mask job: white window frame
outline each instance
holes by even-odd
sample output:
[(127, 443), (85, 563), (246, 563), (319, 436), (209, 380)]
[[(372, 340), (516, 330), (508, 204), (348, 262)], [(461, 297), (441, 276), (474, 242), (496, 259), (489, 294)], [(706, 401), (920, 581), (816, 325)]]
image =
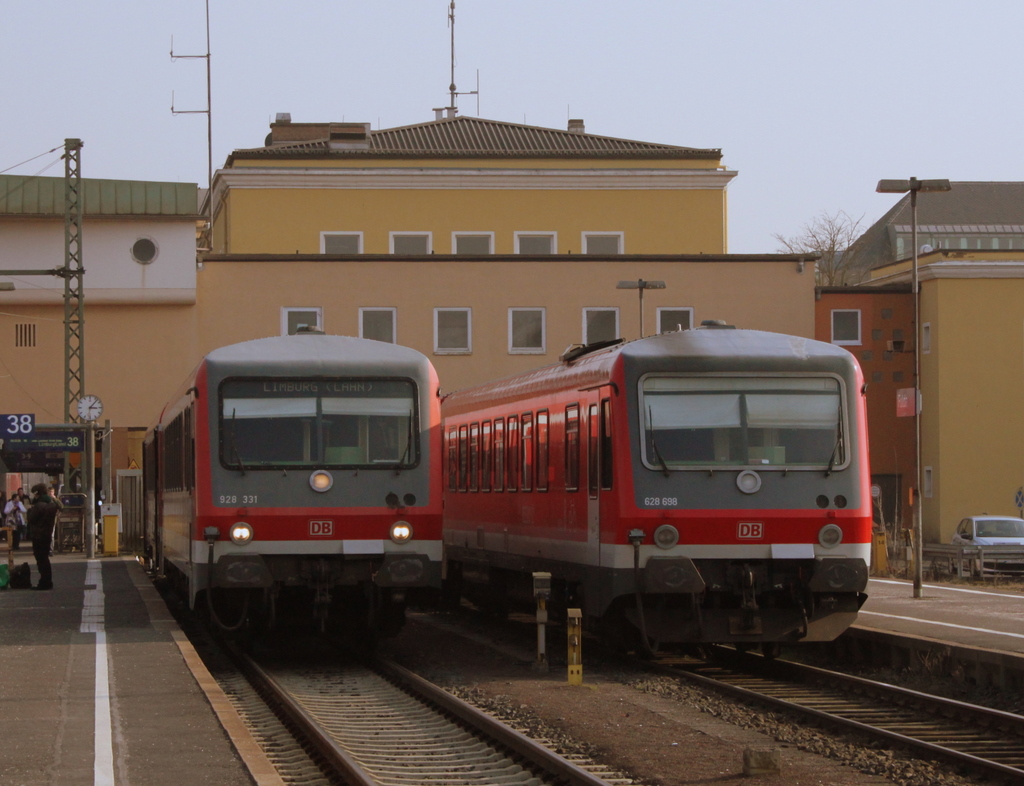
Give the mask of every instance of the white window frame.
[[(858, 346), (862, 345), (863, 327), (862, 313), (860, 309), (832, 309), (830, 312), (830, 327), (831, 343), (840, 346)], [(857, 313), (857, 337), (855, 340), (841, 339), (836, 339), (835, 334), (835, 315), (838, 313)]]
[(394, 254), (394, 242), (396, 237), (414, 236), (427, 238), (427, 248), (426, 253), (433, 253), (433, 240), (431, 231), (389, 231), (389, 253)]
[(517, 254), (523, 253), (520, 250), (520, 237), (549, 237), (551, 240), (551, 254), (556, 254), (558, 251), (557, 231), (514, 231), (514, 253)]
[(614, 312), (615, 320), (614, 334), (613, 338), (617, 338), (621, 336), (620, 321), (620, 311), (618, 307), (584, 307), (582, 310), (582, 318), (581, 335), (583, 344), (589, 344), (587, 330), (587, 316), (589, 312), (596, 311), (606, 312), (610, 311)]
[(689, 327), (691, 328), (695, 327), (694, 307), (657, 307), (656, 312), (657, 328), (660, 334), (661, 324), (661, 315), (663, 311), (684, 311), (689, 313)]
[[(472, 354), (472, 339), (473, 335), (472, 326), (472, 308), (466, 307), (436, 307), (433, 311), (433, 338), (434, 354), (441, 355), (467, 355)], [(466, 314), (467, 345), (465, 348), (440, 348), (438, 345), (438, 316), (439, 312), (463, 312)]]
[(364, 253), (363, 236), (363, 231), (320, 231), (320, 254), (327, 253), (325, 249), (326, 245), (326, 238), (330, 236), (356, 236), (358, 239), (358, 249), (357, 253), (361, 254)]
[(618, 251), (616, 255), (621, 255), (625, 253), (624, 235), (624, 231), (583, 231), (581, 234), (581, 254), (588, 254), (588, 238), (592, 236), (616, 236), (618, 239)]
[(392, 325), (392, 343), (397, 344), (397, 308), (393, 307), (361, 307), (358, 309), (359, 319), (359, 337), (364, 339), (364, 327), (363, 318), (365, 312), (390, 312)]
[[(546, 354), (546, 308), (542, 307), (512, 307), (508, 309), (508, 354), (522, 354), (541, 355)], [(541, 344), (540, 348), (532, 347), (517, 348), (513, 346), (513, 313), (521, 311), (540, 312), (541, 316)]]
[(922, 324), (921, 345), (921, 350), (923, 354), (929, 354), (931, 351), (931, 323), (926, 322)]
[(463, 231), (452, 231), (451, 236), (451, 253), (454, 255), (458, 253), (457, 248), (457, 239), (462, 236), (473, 237), (481, 237), (486, 236), (488, 239), (488, 255), (494, 255), (494, 249), (495, 233), (492, 231)]
[(280, 312), (281, 336), (292, 335), (288, 332), (289, 326), (289, 322), (288, 317), (291, 312), (315, 312), (317, 316), (317, 320), (316, 329), (322, 331), (323, 329), (323, 307), (281, 307)]

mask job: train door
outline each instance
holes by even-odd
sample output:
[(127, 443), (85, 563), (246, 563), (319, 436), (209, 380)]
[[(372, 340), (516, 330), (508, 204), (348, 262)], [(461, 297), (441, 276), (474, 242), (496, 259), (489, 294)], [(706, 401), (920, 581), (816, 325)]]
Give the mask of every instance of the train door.
[(600, 454), (600, 438), (601, 430), (598, 404), (589, 404), (587, 420), (587, 491), (588, 495), (587, 514), (587, 536), (586, 563), (595, 566), (600, 565)]

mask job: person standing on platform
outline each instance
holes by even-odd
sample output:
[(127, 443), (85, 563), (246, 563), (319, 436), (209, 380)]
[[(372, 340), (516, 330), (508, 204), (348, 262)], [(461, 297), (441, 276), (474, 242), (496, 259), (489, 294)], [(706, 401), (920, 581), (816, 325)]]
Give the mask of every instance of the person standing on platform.
[(35, 590), (53, 590), (52, 571), (50, 560), (50, 552), (54, 527), (58, 511), (58, 505), (49, 495), (46, 485), (39, 483), (31, 488), (34, 496), (27, 515), (28, 527), (28, 535), (32, 542), (33, 552), (39, 573), (39, 580)]
[(5, 525), (12, 528), (12, 537), (11, 546), (12, 550), (18, 550), (19, 548), (26, 521), (27, 510), (23, 500), (19, 489), (18, 493), (13, 494), (4, 507), (3, 511), (4, 521)]

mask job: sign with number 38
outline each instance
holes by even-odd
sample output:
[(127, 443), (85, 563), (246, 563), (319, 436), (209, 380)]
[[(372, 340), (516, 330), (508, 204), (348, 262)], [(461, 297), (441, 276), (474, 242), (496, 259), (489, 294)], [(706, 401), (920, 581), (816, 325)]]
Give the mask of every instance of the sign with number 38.
[(35, 414), (4, 414), (0, 416), (0, 431), (3, 435), (10, 436), (20, 436), (33, 434), (35, 425)]

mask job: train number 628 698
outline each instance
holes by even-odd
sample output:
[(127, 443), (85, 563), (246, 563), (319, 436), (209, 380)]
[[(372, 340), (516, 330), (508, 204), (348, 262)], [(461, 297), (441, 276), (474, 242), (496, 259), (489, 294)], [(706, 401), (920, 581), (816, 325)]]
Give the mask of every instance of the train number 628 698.
[(644, 505), (650, 507), (676, 507), (678, 504), (678, 498), (662, 497), (644, 497)]

